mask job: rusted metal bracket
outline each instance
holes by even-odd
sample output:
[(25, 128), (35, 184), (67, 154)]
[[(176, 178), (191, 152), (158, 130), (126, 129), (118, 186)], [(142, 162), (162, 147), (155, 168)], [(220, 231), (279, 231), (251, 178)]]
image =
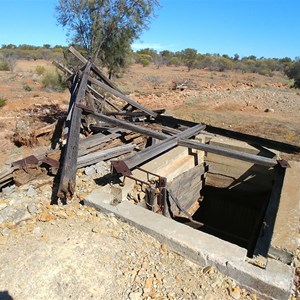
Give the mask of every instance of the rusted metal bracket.
[[(120, 174), (124, 177), (121, 185), (124, 186), (126, 178), (130, 178), (136, 182), (147, 186), (146, 190), (147, 200), (148, 198), (147, 204), (151, 209), (152, 211), (156, 212), (160, 212), (165, 215), (169, 216), (167, 200), (167, 180), (166, 178), (154, 173), (139, 167), (135, 168), (147, 174), (147, 181), (142, 180), (133, 176), (131, 171), (128, 167), (124, 161), (112, 161), (111, 164), (112, 168), (110, 172)], [(150, 183), (150, 175), (157, 177), (157, 182), (155, 186)]]
[(27, 166), (28, 165), (37, 165), (39, 164), (39, 160), (33, 155), (29, 156), (23, 159), (16, 161), (12, 162), (11, 166), (12, 165), (14, 167), (19, 167), (23, 168)]
[(46, 156), (40, 161), (43, 163), (48, 164), (46, 165), (50, 166), (50, 172), (54, 175), (56, 175), (59, 168), (59, 161), (56, 160)]
[(131, 170), (128, 167), (124, 161), (120, 160), (118, 161), (111, 161), (111, 173), (116, 173), (121, 174), (121, 175), (126, 177), (127, 176), (131, 176), (132, 174)]
[(291, 168), (291, 167), (288, 162), (289, 161), (287, 161), (283, 159), (278, 159), (277, 161), (279, 165), (283, 168)]

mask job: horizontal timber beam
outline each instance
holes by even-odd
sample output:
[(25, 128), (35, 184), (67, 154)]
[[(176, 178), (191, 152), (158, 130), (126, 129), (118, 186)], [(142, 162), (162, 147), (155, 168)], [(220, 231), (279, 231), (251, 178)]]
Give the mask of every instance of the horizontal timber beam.
[(179, 141), (178, 139), (178, 145), (183, 146), (194, 149), (205, 151), (211, 153), (245, 161), (252, 163), (269, 167), (272, 167), (278, 164), (276, 160), (256, 155), (234, 150), (212, 145), (205, 144), (195, 141), (188, 140), (184, 139), (180, 139)]
[(205, 125), (201, 124), (199, 124), (195, 126), (187, 129), (186, 130), (168, 138), (163, 141), (158, 143), (139, 152), (130, 157), (129, 157), (122, 161), (126, 164), (129, 169), (132, 169), (137, 166), (163, 153), (177, 146), (178, 139), (182, 139), (189, 138), (198, 134), (203, 130), (205, 129)]
[(85, 111), (88, 112), (98, 118), (102, 121), (106, 122), (113, 125), (139, 133), (151, 137), (161, 140), (163, 140), (169, 137), (169, 135), (161, 133), (157, 131), (145, 128), (146, 127), (136, 125), (129, 122), (124, 121), (116, 119), (117, 118), (107, 116), (96, 112), (93, 112), (90, 108), (83, 105), (77, 105)]

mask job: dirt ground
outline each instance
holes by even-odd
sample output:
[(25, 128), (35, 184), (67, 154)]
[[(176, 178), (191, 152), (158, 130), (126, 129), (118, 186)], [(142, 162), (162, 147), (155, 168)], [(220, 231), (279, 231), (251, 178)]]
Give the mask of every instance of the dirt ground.
[[(51, 184), (41, 187), (27, 186), (6, 196), (0, 195), (0, 210), (14, 207), (12, 214), (18, 214), (21, 206), (29, 221), (20, 220), (20, 226), (0, 227), (0, 263), (1, 267), (0, 282), (0, 299), (4, 298), (6, 289), (14, 299), (84, 299), (88, 298), (111, 299), (257, 299), (256, 295), (250, 293), (236, 286), (236, 284), (213, 269), (202, 269), (173, 253), (146, 235), (119, 221), (112, 216), (107, 216), (74, 204), (74, 209), (49, 207), (50, 197), (47, 193), (47, 189), (51, 189)], [(153, 66), (143, 67), (139, 65), (133, 65), (122, 76), (114, 81), (128, 95), (145, 106), (152, 109), (165, 108), (168, 113), (182, 118), (256, 135), (300, 146), (300, 91), (290, 88), (291, 82), (280, 74), (269, 77), (256, 74), (229, 72), (212, 72), (204, 70), (193, 70), (189, 73), (185, 67), (162, 67), (158, 69)], [(11, 162), (31, 154), (37, 154), (49, 148), (49, 137), (38, 139), (34, 145), (16, 146), (13, 142), (13, 137), (18, 131), (25, 134), (32, 129), (39, 129), (51, 124), (67, 110), (70, 95), (68, 91), (61, 93), (46, 89), (42, 85), (42, 77), (36, 74), (36, 66), (43, 66), (50, 71), (54, 69), (50, 62), (42, 61), (18, 61), (14, 72), (0, 72), (0, 98), (7, 98), (7, 104), (0, 109), (0, 171), (9, 166)], [(33, 202), (38, 211), (32, 213), (24, 199)], [(184, 89), (173, 90), (174, 83), (185, 85)], [(84, 179), (81, 188), (83, 193), (87, 193), (85, 186), (89, 179)], [(291, 158), (299, 160), (299, 156), (295, 155)], [(30, 87), (30, 91), (26, 91), (26, 86)]]

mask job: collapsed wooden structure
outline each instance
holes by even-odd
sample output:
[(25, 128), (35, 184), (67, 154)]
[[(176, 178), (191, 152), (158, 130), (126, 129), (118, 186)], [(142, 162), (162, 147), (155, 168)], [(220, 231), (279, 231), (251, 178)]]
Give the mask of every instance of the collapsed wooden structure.
[[(118, 157), (117, 161), (112, 161), (112, 172), (126, 177), (132, 176), (132, 170), (139, 167), (144, 163), (178, 146), (209, 152), (269, 167), (280, 165), (285, 167), (284, 162), (275, 158), (271, 158), (228, 149), (203, 143), (192, 138), (201, 133), (216, 134), (232, 138), (262, 147), (266, 147), (286, 152), (299, 152), (299, 148), (291, 145), (249, 135), (215, 127), (178, 119), (164, 115), (165, 109), (153, 110), (147, 109), (121, 92), (102, 72), (93, 62), (87, 60), (71, 46), (69, 51), (82, 63), (82, 67), (74, 73), (58, 62), (53, 63), (68, 76), (67, 81), (69, 85), (71, 96), (63, 131), (63, 151), (53, 149), (41, 157), (30, 157), (14, 163), (11, 170), (0, 175), (0, 188), (15, 178), (14, 173), (23, 168), (27, 168), (27, 174), (32, 167), (43, 164), (49, 165), (54, 174), (58, 171), (60, 177), (57, 196), (66, 200), (73, 197), (76, 186), (76, 169), (94, 164), (100, 161)], [(149, 186), (147, 195), (150, 208), (155, 206), (154, 202), (160, 206), (160, 210), (167, 216), (170, 211), (170, 199), (175, 203), (177, 208), (172, 209), (172, 213), (178, 208), (189, 216), (188, 209), (193, 203), (184, 205), (166, 184), (165, 179), (159, 176), (155, 187)], [(207, 169), (204, 164), (201, 168), (201, 174), (205, 174)]]

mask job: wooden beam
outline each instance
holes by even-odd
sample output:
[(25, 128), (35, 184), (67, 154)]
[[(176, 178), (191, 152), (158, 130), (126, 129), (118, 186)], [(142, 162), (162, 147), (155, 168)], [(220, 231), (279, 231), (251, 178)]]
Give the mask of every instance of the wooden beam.
[(59, 69), (64, 72), (68, 75), (70, 76), (73, 75), (73, 72), (69, 69), (60, 63), (56, 61), (53, 61), (52, 64), (54, 65)]
[[(91, 64), (92, 63), (88, 62), (85, 68), (80, 81), (74, 101), (74, 105), (71, 117), (70, 124), (70, 129), (68, 134), (67, 143), (65, 147), (64, 153), (64, 157), (61, 169), (61, 175), (59, 187), (57, 195), (61, 198), (68, 199), (72, 197), (75, 191), (76, 181), (76, 171), (78, 151), (79, 136), (81, 121), (82, 109), (75, 105), (81, 102), (85, 95), (87, 86), (88, 74), (91, 68)], [(71, 98), (75, 96), (72, 94)]]
[(157, 113), (154, 112), (145, 108), (141, 105), (136, 102), (123, 94), (120, 92), (112, 88), (105, 83), (102, 82), (90, 76), (89, 75), (88, 79), (90, 82), (99, 86), (115, 96), (120, 98), (136, 108), (144, 112), (148, 115), (155, 117), (157, 116)]
[[(114, 112), (110, 112), (105, 114), (108, 116), (116, 116), (133, 117), (144, 117), (148, 116), (148, 114), (144, 112), (134, 112), (128, 111), (124, 110), (126, 111)], [(154, 110), (152, 111), (158, 114), (161, 114), (165, 112), (165, 109), (160, 109), (156, 110)]]
[[(100, 78), (109, 86), (114, 89), (120, 92), (121, 92), (113, 82), (107, 78), (101, 70), (93, 63), (92, 62), (91, 70)], [(78, 59), (83, 63), (86, 64), (88, 61), (85, 57), (80, 54), (74, 47), (70, 46), (69, 49), (70, 52)]]
[(92, 135), (80, 141), (79, 146), (78, 152), (78, 156), (81, 156), (86, 154), (90, 152), (89, 148), (90, 149), (92, 150), (93, 148), (110, 141), (118, 138), (123, 135), (120, 133), (113, 133), (108, 135), (104, 135), (100, 133), (97, 134), (93, 135)]
[(207, 132), (224, 136), (234, 139), (246, 142), (251, 145), (251, 144), (258, 145), (268, 148), (289, 153), (299, 153), (300, 151), (300, 147), (298, 146), (285, 143), (257, 136), (255, 136), (230, 130), (216, 127), (208, 125), (206, 129)]
[(256, 155), (234, 150), (212, 145), (204, 144), (197, 141), (193, 141), (184, 139), (180, 139), (179, 141), (178, 139), (178, 145), (183, 146), (194, 149), (200, 150), (211, 153), (245, 161), (255, 164), (271, 167), (277, 165), (277, 161), (274, 159), (272, 159)]
[(104, 101), (114, 108), (115, 110), (120, 111), (122, 110), (118, 107), (108, 99), (106, 98), (93, 88), (89, 85), (88, 84), (88, 89), (91, 94), (97, 99), (99, 100), (97, 101)]
[(205, 129), (205, 125), (199, 124), (195, 126), (177, 134), (177, 135), (169, 137), (163, 141), (156, 144), (143, 150), (124, 160), (123, 161), (127, 166), (130, 170), (137, 166), (157, 156), (162, 154), (167, 151), (177, 146), (177, 143), (179, 139), (189, 138), (195, 135), (200, 134), (198, 133)]
[(130, 152), (135, 148), (135, 145), (129, 144), (125, 144), (127, 145), (122, 145), (120, 146), (98, 151), (90, 154), (79, 157), (77, 161), (77, 168), (81, 168), (90, 165), (94, 164), (101, 161), (110, 159)]
[(145, 128), (146, 127), (136, 125), (125, 121), (119, 120), (113, 117), (106, 116), (102, 114), (94, 112), (87, 107), (83, 105), (77, 105), (81, 108), (95, 116), (100, 119), (100, 120), (119, 127), (130, 130), (134, 132), (140, 133), (145, 135), (151, 137), (161, 140), (168, 138), (169, 136), (160, 132)]

